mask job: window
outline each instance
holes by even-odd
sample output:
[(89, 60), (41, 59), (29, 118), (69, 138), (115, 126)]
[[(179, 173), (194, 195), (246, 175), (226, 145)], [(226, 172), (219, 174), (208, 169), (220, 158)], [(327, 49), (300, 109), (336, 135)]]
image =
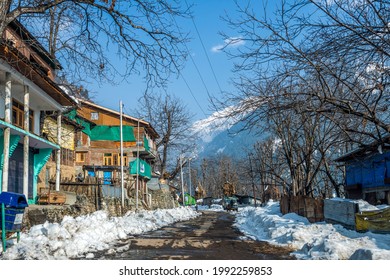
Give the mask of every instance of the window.
[[(128, 161), (127, 154), (125, 153), (123, 153), (123, 166), (127, 166), (128, 165)], [(121, 163), (120, 158), (121, 160), (120, 153), (116, 156), (118, 157), (118, 161), (117, 165), (120, 166)]]
[(121, 155), (115, 154), (113, 156), (113, 165), (115, 166), (119, 166), (120, 164), (119, 160), (120, 156)]
[(128, 166), (128, 160), (127, 155), (125, 152), (123, 155), (123, 166)]
[(76, 162), (85, 162), (86, 158), (86, 153), (84, 152), (76, 152)]
[(91, 112), (91, 120), (98, 120), (99, 118), (99, 113), (97, 112)]
[[(61, 165), (73, 166), (74, 164), (74, 152), (75, 151), (64, 148), (61, 148), (60, 157), (61, 157), (60, 162)], [(53, 150), (51, 154), (50, 159), (52, 162), (56, 162), (57, 158), (57, 150)]]
[[(14, 124), (14, 125), (24, 129), (24, 105), (15, 100), (13, 100), (12, 103), (12, 124)], [(34, 121), (34, 112), (31, 110), (29, 110), (29, 131), (33, 131)]]
[(69, 166), (73, 166), (74, 162), (74, 151), (65, 148), (61, 148), (61, 164)]
[(103, 165), (112, 165), (113, 160), (112, 158), (112, 154), (110, 153), (105, 153), (103, 157)]
[[(109, 165), (116, 166), (120, 166), (120, 162), (121, 156), (120, 158), (120, 153), (113, 153), (115, 154), (109, 153), (105, 153), (103, 157), (103, 165)], [(128, 160), (127, 155), (125, 152), (123, 155), (124, 160), (123, 163), (124, 166), (128, 166)]]

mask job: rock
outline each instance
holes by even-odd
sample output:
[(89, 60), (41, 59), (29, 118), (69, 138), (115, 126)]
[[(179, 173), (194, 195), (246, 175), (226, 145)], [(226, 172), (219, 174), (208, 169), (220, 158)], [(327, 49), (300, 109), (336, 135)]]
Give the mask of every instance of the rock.
[(373, 259), (373, 255), (371, 251), (366, 249), (358, 249), (353, 253), (349, 259), (350, 260), (371, 260)]

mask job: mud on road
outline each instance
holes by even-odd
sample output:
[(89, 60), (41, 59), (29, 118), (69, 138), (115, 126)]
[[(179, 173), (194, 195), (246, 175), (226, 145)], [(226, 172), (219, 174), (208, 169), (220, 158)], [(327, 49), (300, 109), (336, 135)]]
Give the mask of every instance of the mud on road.
[(268, 259), (273, 260), (284, 259), (295, 259), (290, 255), (291, 251), (287, 248), (274, 246), (264, 242), (249, 240), (233, 226), (234, 220), (234, 215), (227, 212), (222, 212), (204, 211), (199, 217), (187, 221), (179, 222), (152, 232), (130, 238), (119, 242), (113, 247), (106, 251), (96, 253), (94, 259), (111, 259), (134, 260), (165, 260), (170, 259), (181, 260), (185, 259), (189, 260), (260, 260)]

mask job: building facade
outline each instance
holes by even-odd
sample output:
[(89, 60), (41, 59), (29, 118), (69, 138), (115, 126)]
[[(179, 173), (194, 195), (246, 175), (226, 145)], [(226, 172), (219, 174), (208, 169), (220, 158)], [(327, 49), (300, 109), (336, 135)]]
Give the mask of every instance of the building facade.
[(365, 147), (355, 150), (337, 159), (336, 162), (342, 162), (345, 166), (345, 192), (347, 198), (356, 199), (364, 199), (372, 204), (385, 203), (390, 204), (390, 136), (385, 136), (382, 143), (373, 142)]
[(157, 158), (157, 150), (155, 142), (159, 135), (149, 123), (143, 120), (137, 119), (128, 115), (122, 114), (123, 155), (123, 159), (121, 155), (121, 139), (120, 112), (106, 108), (89, 101), (83, 100), (79, 100), (79, 108), (67, 116), (81, 125), (84, 128), (76, 134), (75, 159), (76, 172), (80, 178), (93, 177), (98, 179), (103, 186), (103, 191), (109, 196), (119, 196), (119, 188), (121, 177), (121, 162), (123, 161), (124, 179), (128, 197), (134, 197), (138, 186), (139, 196), (146, 202), (148, 201), (146, 184), (151, 178), (153, 171), (153, 166)]
[(42, 127), (44, 112), (49, 111), (56, 112), (57, 116), (55, 120), (57, 129), (55, 133), (61, 138), (61, 120), (63, 112), (76, 105), (75, 101), (66, 94), (55, 82), (56, 72), (62, 68), (59, 64), (19, 22), (15, 21), (9, 25), (1, 36), (0, 49), (0, 141), (1, 164), (0, 181), (2, 191), (24, 193), (30, 204), (37, 200), (37, 185), (38, 175), (49, 159), (53, 151), (56, 151), (56, 186), (59, 187), (60, 165), (60, 144), (48, 139), (43, 134)]

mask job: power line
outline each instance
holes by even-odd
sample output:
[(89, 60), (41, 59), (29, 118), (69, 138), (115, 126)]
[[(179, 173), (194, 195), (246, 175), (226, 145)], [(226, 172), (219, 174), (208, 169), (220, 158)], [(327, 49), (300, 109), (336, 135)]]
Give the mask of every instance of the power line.
[(182, 74), (181, 72), (180, 75), (185, 83), (187, 87), (190, 92), (190, 93), (194, 99), (196, 103), (202, 112), (205, 116), (206, 118), (207, 116), (203, 109), (200, 105), (198, 101), (193, 93), (193, 92), (190, 87), (186, 80)]
[[(204, 80), (199, 69), (196, 64), (190, 52), (186, 43), (184, 43), (186, 50), (189, 55), (194, 66), (198, 74), (199, 78), (200, 78), (205, 89), (209, 97), (210, 95), (210, 93)], [(197, 105), (204, 115), (206, 118), (207, 116), (202, 107), (195, 96), (191, 88), (181, 72), (180, 71), (180, 75), (183, 80), (185, 83), (193, 98)], [(171, 16), (176, 25), (176, 26), (179, 30), (179, 26), (177, 23), (176, 19), (172, 16)]]
[[(215, 72), (213, 68), (209, 57), (205, 47), (199, 31), (193, 17), (191, 15), (191, 19), (195, 28), (196, 31), (206, 57), (211, 70), (213, 74), (215, 80), (221, 93), (222, 93), (222, 89), (216, 76)], [(187, 0), (185, 0), (185, 2), (187, 6), (188, 9), (189, 7)]]

